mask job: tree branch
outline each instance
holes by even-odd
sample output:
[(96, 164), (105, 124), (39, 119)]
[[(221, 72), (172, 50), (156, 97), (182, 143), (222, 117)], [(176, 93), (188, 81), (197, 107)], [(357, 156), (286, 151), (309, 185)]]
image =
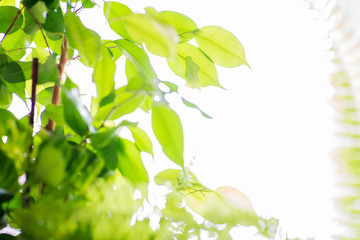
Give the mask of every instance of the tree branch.
[(5, 34), (0, 42), (1, 44), (2, 42), (11, 30), (13, 27), (18, 18), (18, 17), (21, 13), (24, 7), (24, 5), (17, 13), (17, 14), (14, 19), (10, 26), (9, 27)]
[[(58, 65), (58, 80), (59, 80), (57, 84), (56, 83), (53, 90), (52, 99), (52, 103), (57, 106), (59, 104), (60, 98), (60, 94), (61, 86), (60, 88), (62, 78), (64, 71), (65, 66), (66, 66), (68, 51), (69, 45), (68, 47), (68, 42), (64, 36), (63, 41), (63, 42), (61, 50), (60, 61)], [(54, 131), (55, 129), (55, 123), (53, 120), (49, 119), (46, 129), (49, 131)]]
[(30, 118), (29, 122), (32, 127), (34, 127), (34, 118), (35, 112), (36, 94), (36, 87), (38, 80), (38, 58), (34, 58), (32, 62), (32, 85), (31, 102), (31, 107)]

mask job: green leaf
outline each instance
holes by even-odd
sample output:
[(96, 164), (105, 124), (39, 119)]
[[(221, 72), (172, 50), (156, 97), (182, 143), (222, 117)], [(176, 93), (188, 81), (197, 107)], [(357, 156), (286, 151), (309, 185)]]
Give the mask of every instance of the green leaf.
[[(59, 55), (61, 54), (61, 47), (62, 41), (60, 40), (52, 40), (46, 36), (46, 39), (49, 46), (51, 50), (55, 53)], [(42, 47), (40, 48), (46, 49), (47, 47), (47, 45), (41, 32), (40, 31), (36, 33), (36, 36), (34, 41), (37, 46), (38, 47)], [(70, 52), (70, 49), (69, 50)]]
[(46, 108), (44, 112), (42, 113), (44, 114), (49, 118), (51, 119), (56, 123), (62, 126), (64, 126), (66, 122), (65, 123), (64, 115), (64, 111), (63, 106), (57, 106), (51, 103), (47, 105), (46, 104)]
[(99, 59), (96, 64), (94, 69), (93, 76), (93, 82), (96, 84), (97, 98), (101, 99), (107, 96), (112, 92), (113, 92), (115, 84), (114, 82), (114, 78), (116, 67), (115, 63), (111, 56), (110, 55), (108, 50), (103, 46), (102, 45), (100, 49), (101, 53)]
[(17, 62), (10, 62), (3, 67), (3, 71), (1, 72), (0, 73), (0, 78), (2, 78), (7, 87), (7, 90), (10, 92), (15, 93), (21, 98), (25, 101), (26, 100), (25, 93), (25, 78), (23, 72), (21, 68)]
[(62, 99), (64, 111), (64, 116), (65, 120), (70, 127), (77, 133), (82, 136), (86, 135), (89, 131), (95, 134), (96, 130), (92, 125), (92, 121), (91, 116), (88, 110), (81, 101), (79, 91), (76, 87), (70, 90), (62, 89)]
[(201, 87), (210, 86), (214, 86), (221, 87), (218, 81), (218, 77), (216, 68), (213, 62), (198, 48), (188, 43), (181, 43), (177, 45), (177, 55), (175, 59), (167, 59), (168, 64), (174, 73), (179, 76), (186, 80), (187, 79), (186, 75), (187, 67), (189, 67), (189, 59), (187, 63), (186, 58), (191, 56), (191, 59), (200, 69), (198, 76), (200, 81)]
[(152, 84), (154, 83), (155, 84), (157, 80), (157, 77), (155, 72), (150, 63), (149, 57), (143, 49), (134, 43), (126, 40), (120, 39), (122, 40), (116, 40), (115, 42), (121, 50), (126, 57), (128, 59), (135, 65), (137, 70), (140, 77)]
[(71, 46), (78, 50), (80, 55), (83, 59), (84, 63), (88, 66), (92, 67), (95, 65), (97, 56), (100, 49), (101, 44), (100, 37), (93, 31), (86, 28), (81, 22), (79, 18), (75, 14), (68, 12), (65, 17), (66, 27), (66, 36)]
[(178, 93), (178, 85), (175, 84), (171, 82), (166, 81), (162, 81), (160, 82), (164, 84), (170, 89), (170, 93), (173, 92)]
[(200, 112), (205, 118), (212, 119), (212, 117), (207, 114), (203, 111), (196, 105), (190, 102), (183, 98), (182, 97), (182, 102), (187, 106), (191, 108), (194, 108), (200, 111)]
[(42, 105), (45, 106), (51, 103), (53, 90), (53, 87), (49, 87), (39, 91), (36, 97), (36, 101)]
[(45, 23), (46, 17), (46, 15), (48, 11), (47, 7), (45, 3), (46, 2), (41, 1), (37, 1), (30, 9), (30, 11), (32, 14), (40, 24), (41, 24)]
[(82, 7), (86, 9), (87, 8), (92, 8), (97, 4), (92, 0), (81, 0), (82, 4)]
[(129, 129), (130, 130), (135, 141), (135, 144), (139, 150), (139, 151), (143, 151), (148, 153), (152, 155), (153, 157), (153, 148), (152, 143), (149, 137), (145, 131), (138, 127), (130, 126)]
[(190, 18), (180, 13), (172, 11), (162, 11), (158, 13), (160, 17), (169, 24), (171, 24), (176, 30), (182, 42), (186, 42), (191, 40), (193, 37), (193, 32), (198, 29), (198, 28), (195, 22)]
[(199, 48), (207, 54), (211, 58), (213, 62), (221, 66), (226, 67), (236, 67), (241, 65), (245, 65), (249, 66), (246, 61), (244, 48), (239, 41), (233, 34), (222, 28), (217, 26), (207, 26), (202, 28), (195, 32), (195, 38)]
[(41, 148), (38, 154), (37, 161), (35, 165), (34, 173), (33, 174), (33, 178), (44, 182), (50, 186), (55, 187), (59, 185), (65, 176), (65, 171), (66, 163), (63, 155), (60, 149), (50, 144), (47, 144)]
[[(4, 189), (10, 192), (15, 193), (18, 189), (19, 187), (17, 179), (19, 177), (15, 166), (15, 162), (6, 155), (0, 149), (0, 167), (1, 165), (0, 172), (0, 188)], [(4, 111), (6, 110), (1, 110)]]
[(3, 67), (3, 71), (0, 73), (0, 77), (2, 77), (6, 82), (13, 83), (25, 82), (25, 78), (22, 70), (18, 63), (14, 62), (10, 62)]
[(134, 64), (128, 59), (126, 59), (125, 66), (125, 72), (128, 83), (126, 87), (127, 90), (131, 91), (138, 90), (144, 88), (144, 86), (146, 82), (140, 77)]
[(186, 65), (185, 78), (189, 87), (192, 88), (200, 89), (201, 85), (199, 78), (199, 74), (200, 70), (199, 66), (193, 62), (192, 57), (188, 56), (185, 59)]
[(15, 61), (19, 61), (25, 54), (26, 53), (24, 48), (28, 47), (31, 43), (33, 40), (35, 36), (33, 35), (26, 35), (23, 30), (20, 30), (10, 35), (7, 35), (1, 43), (5, 50), (9, 51), (11, 51), (7, 53), (8, 57), (9, 57)]
[(131, 40), (131, 38), (127, 31), (125, 26), (121, 19), (121, 17), (132, 13), (132, 12), (126, 5), (116, 2), (105, 2), (104, 5), (104, 15), (106, 18), (112, 30), (116, 32), (118, 34), (125, 39), (127, 39)]
[(114, 41), (110, 40), (102, 40), (102, 42), (111, 54), (112, 57), (114, 61), (116, 61), (120, 58), (122, 54), (121, 50), (117, 47), (117, 45)]
[(147, 172), (142, 162), (140, 152), (134, 143), (128, 140), (119, 138), (117, 142), (118, 164), (118, 168), (122, 174), (124, 176), (130, 180), (135, 184), (139, 183), (148, 182), (149, 180)]
[(152, 127), (155, 135), (162, 147), (163, 151), (167, 157), (174, 162), (182, 167), (183, 167), (184, 163), (183, 155), (184, 147), (183, 131), (181, 122), (179, 117), (176, 112), (171, 109), (167, 104), (163, 103), (154, 103), (152, 110)]
[(54, 9), (48, 12), (47, 14), (45, 23), (42, 24), (43, 29), (44, 29), (49, 32), (54, 33), (64, 33), (65, 29), (65, 25), (63, 13), (60, 6), (56, 9)]
[(24, 12), (25, 24), (23, 31), (27, 34), (30, 35), (34, 34), (39, 30), (39, 26), (38, 25), (34, 20), (34, 19), (29, 12), (30, 11), (25, 10)]
[(1, 0), (0, 2), (0, 6), (15, 6), (15, 0)]
[[(19, 9), (11, 6), (0, 6), (0, 33), (6, 33), (11, 25), (13, 21), (17, 15), (19, 11)], [(23, 18), (22, 14), (20, 14), (15, 22), (15, 23), (9, 33), (9, 34), (13, 33), (21, 28), (23, 22)]]
[(0, 80), (0, 108), (2, 109), (6, 109), (11, 105), (12, 99), (12, 95), (8, 90), (6, 84), (4, 83)]
[(58, 75), (58, 71), (56, 59), (56, 54), (53, 54), (49, 56), (44, 64), (40, 64), (38, 72), (38, 84), (43, 84), (47, 82), (53, 82), (57, 83), (59, 82)]
[(176, 42), (178, 41), (178, 37), (176, 32), (174, 28), (170, 25), (166, 25), (156, 20), (148, 14), (130, 14), (122, 17), (122, 20), (126, 27), (131, 37), (137, 42), (144, 42), (148, 50), (152, 53), (159, 56), (166, 57), (174, 57), (176, 50)]

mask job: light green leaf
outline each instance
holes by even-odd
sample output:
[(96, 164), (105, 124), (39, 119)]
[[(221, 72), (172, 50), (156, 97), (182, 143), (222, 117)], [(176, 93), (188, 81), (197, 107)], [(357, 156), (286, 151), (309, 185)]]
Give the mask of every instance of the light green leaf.
[[(15, 61), (19, 61), (25, 54), (26, 53), (24, 48), (28, 47), (33, 40), (35, 36), (33, 35), (26, 35), (23, 30), (19, 30), (10, 35), (7, 35), (1, 43), (5, 50), (10, 51), (11, 51), (7, 53), (8, 56)], [(13, 51), (10, 50), (15, 50)]]
[(157, 77), (155, 72), (150, 63), (149, 57), (148, 56), (144, 50), (140, 47), (132, 42), (125, 40), (121, 39), (123, 40), (116, 40), (115, 42), (121, 50), (126, 57), (128, 59), (135, 65), (138, 73), (141, 78), (147, 81), (152, 84), (158, 83), (157, 82)]
[(62, 154), (61, 149), (59, 149), (54, 146), (50, 145), (45, 145), (47, 146), (42, 147), (39, 153), (35, 167), (33, 175), (34, 178), (44, 182), (50, 186), (54, 187), (58, 186), (65, 176), (65, 169), (66, 165), (65, 160)]
[(182, 167), (183, 167), (184, 163), (183, 155), (184, 147), (183, 131), (181, 122), (179, 117), (176, 112), (171, 109), (167, 104), (160, 102), (162, 103), (154, 103), (152, 110), (152, 127), (155, 135), (162, 147), (163, 151), (167, 157), (174, 162)]
[(173, 92), (178, 93), (178, 85), (175, 84), (171, 82), (166, 81), (162, 81), (160, 82), (164, 84), (170, 89), (170, 93)]
[(124, 115), (128, 114), (136, 110), (141, 104), (144, 100), (145, 96), (144, 95), (139, 93), (139, 92), (126, 91), (126, 90), (125, 86), (121, 88), (116, 90), (115, 93), (116, 94), (114, 102), (111, 104), (107, 104), (102, 107), (100, 107), (97, 114), (96, 115), (95, 119), (98, 120), (102, 120), (106, 118), (109, 120), (112, 120), (117, 119)]
[(38, 92), (38, 93), (36, 97), (36, 101), (42, 105), (45, 106), (51, 103), (53, 90), (53, 87), (49, 87), (44, 89), (36, 92)]
[(187, 85), (191, 88), (193, 88), (200, 89), (201, 85), (199, 78), (199, 74), (200, 70), (199, 66), (193, 62), (192, 58), (189, 56), (188, 55), (185, 59), (186, 65), (185, 77), (187, 82)]
[(55, 106), (55, 105), (51, 103), (47, 105), (45, 110), (43, 114), (44, 114), (49, 118), (51, 119), (58, 124), (62, 126), (63, 126), (67, 123), (66, 122), (64, 118), (64, 111), (63, 106)]
[[(11, 25), (16, 16), (17, 16), (19, 9), (11, 6), (0, 6), (0, 33), (6, 33)], [(9, 33), (10, 34), (20, 29), (23, 22), (23, 18), (22, 14), (20, 14), (17, 19), (15, 23)]]
[(168, 64), (174, 73), (179, 76), (186, 80), (187, 79), (186, 74), (187, 67), (188, 65), (186, 61), (186, 57), (191, 57), (191, 59), (200, 69), (198, 77), (200, 81), (201, 87), (210, 86), (214, 86), (221, 87), (218, 81), (218, 76), (216, 68), (213, 62), (198, 48), (188, 43), (181, 43), (177, 45), (177, 55), (175, 59), (167, 59)]
[(245, 65), (249, 66), (246, 61), (244, 48), (239, 41), (233, 34), (222, 28), (217, 26), (207, 26), (202, 28), (195, 32), (195, 38), (199, 48), (207, 54), (211, 58), (213, 62), (221, 66), (226, 67), (236, 67), (241, 65)]
[(79, 18), (75, 14), (68, 12), (65, 17), (66, 27), (66, 36), (71, 46), (78, 50), (80, 55), (83, 59), (84, 63), (88, 66), (92, 67), (95, 65), (97, 56), (100, 49), (101, 44), (100, 37), (93, 31), (86, 28), (81, 22)]
[(149, 137), (145, 131), (138, 127), (130, 126), (129, 129), (130, 130), (135, 141), (135, 144), (139, 150), (139, 151), (143, 151), (148, 153), (152, 155), (153, 157), (153, 146), (151, 141)]
[(128, 83), (126, 87), (126, 89), (130, 91), (139, 90), (143, 88), (143, 87), (146, 82), (140, 77), (134, 64), (128, 59), (126, 59), (125, 66), (125, 72)]
[(113, 30), (118, 34), (125, 39), (127, 39), (132, 40), (126, 29), (123, 22), (122, 23), (121, 17), (132, 13), (132, 12), (126, 5), (116, 2), (105, 2), (104, 5), (104, 15), (106, 18), (112, 30)]
[(92, 0), (81, 0), (82, 4), (82, 7), (85, 8), (92, 8), (97, 4)]
[(112, 57), (114, 61), (116, 61), (122, 56), (122, 52), (121, 51), (117, 46), (117, 45), (114, 41), (110, 40), (102, 40), (102, 42), (111, 54)]
[(193, 32), (198, 29), (198, 28), (195, 22), (190, 18), (180, 13), (172, 11), (162, 11), (158, 13), (160, 17), (169, 24), (173, 26), (176, 30), (182, 42), (186, 42), (192, 39), (193, 37)]
[[(0, 166), (1, 164), (0, 173), (0, 189), (4, 189), (13, 193), (17, 191), (19, 187), (17, 179), (19, 178), (18, 174), (16, 170), (15, 163), (12, 159), (7, 156), (0, 150)], [(0, 113), (3, 113), (1, 112), (6, 110), (2, 110), (1, 109)]]
[(117, 143), (118, 163), (118, 168), (122, 174), (124, 176), (130, 180), (135, 184), (139, 183), (148, 182), (149, 180), (147, 172), (142, 162), (140, 152), (134, 143), (128, 140), (124, 139), (118, 139)]
[(38, 84), (43, 84), (47, 82), (53, 82), (57, 83), (59, 82), (58, 75), (58, 71), (56, 59), (56, 54), (53, 54), (49, 56), (44, 64), (40, 64), (38, 74)]
[(33, 5), (30, 9), (30, 11), (35, 18), (36, 18), (38, 22), (42, 24), (45, 23), (46, 17), (46, 15), (48, 11), (47, 7), (45, 3), (46, 2), (41, 1), (37, 1), (35, 5)]
[(200, 111), (200, 112), (205, 118), (212, 119), (212, 117), (207, 114), (203, 111), (196, 105), (190, 102), (183, 98), (182, 99), (183, 103), (187, 106), (193, 108), (194, 108)]
[(91, 116), (88, 110), (81, 101), (79, 91), (76, 87), (70, 90), (62, 89), (62, 100), (64, 111), (64, 116), (65, 120), (70, 127), (77, 133), (82, 136), (86, 135), (89, 131), (95, 134), (96, 130), (92, 125), (92, 121)]
[(185, 190), (189, 188), (193, 190), (193, 187), (199, 188), (198, 187), (204, 188), (203, 186), (198, 180), (194, 174), (188, 170), (168, 169), (165, 170), (157, 174), (154, 179), (157, 185), (164, 185), (168, 187), (170, 189)]
[[(59, 55), (61, 54), (61, 47), (62, 41), (60, 40), (55, 40), (57, 41), (52, 40), (46, 36), (46, 39), (49, 46), (51, 50), (55, 53)], [(40, 48), (46, 49), (47, 47), (47, 45), (41, 32), (40, 31), (36, 33), (36, 36), (34, 40), (37, 47), (42, 47)], [(70, 49), (69, 50), (70, 52)]]
[(34, 19), (29, 12), (29, 11), (26, 10), (24, 11), (25, 25), (23, 29), (24, 32), (29, 35), (35, 34), (39, 29), (39, 28), (38, 24), (34, 21)]
[(96, 84), (97, 98), (101, 99), (105, 97), (111, 93), (114, 89), (114, 78), (116, 67), (115, 63), (106, 47), (102, 45), (100, 48), (100, 56), (98, 60), (95, 65), (93, 75), (93, 82)]
[(166, 57), (174, 57), (176, 49), (175, 51), (176, 42), (178, 42), (178, 38), (177, 34), (175, 30), (172, 26), (163, 24), (161, 22), (157, 21), (149, 15), (139, 14), (128, 14), (130, 15), (123, 16), (122, 20), (126, 27), (131, 37), (137, 42), (144, 42), (148, 50), (152, 53), (159, 56)]

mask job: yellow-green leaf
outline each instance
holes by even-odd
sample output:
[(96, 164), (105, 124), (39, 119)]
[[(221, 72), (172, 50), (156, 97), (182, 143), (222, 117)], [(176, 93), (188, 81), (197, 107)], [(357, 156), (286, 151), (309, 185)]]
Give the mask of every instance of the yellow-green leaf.
[(171, 109), (168, 105), (162, 102), (154, 103), (152, 110), (152, 127), (155, 135), (162, 147), (162, 149), (166, 156), (175, 163), (183, 167), (184, 165), (183, 153), (184, 149), (183, 128), (179, 117), (175, 111)]
[(249, 65), (246, 61), (244, 49), (240, 42), (233, 34), (226, 30), (220, 27), (216, 26), (207, 26), (195, 31), (194, 35), (197, 43), (200, 49), (206, 53), (211, 59), (215, 63), (221, 66), (226, 67), (236, 67), (242, 65)]
[(201, 87), (210, 86), (214, 86), (221, 87), (218, 81), (218, 76), (216, 68), (213, 62), (198, 48), (188, 43), (181, 43), (177, 45), (177, 55), (175, 59), (167, 59), (168, 64), (174, 73), (179, 76), (186, 80), (187, 79), (186, 72), (189, 65), (189, 60), (187, 63), (186, 58), (191, 56), (191, 60), (200, 68), (199, 72), (198, 77), (200, 81)]
[(101, 43), (100, 38), (94, 31), (88, 29), (83, 25), (78, 17), (73, 13), (68, 12), (65, 18), (66, 26), (66, 36), (71, 46), (78, 50), (80, 55), (83, 59), (85, 64), (92, 67), (94, 66), (99, 52)]

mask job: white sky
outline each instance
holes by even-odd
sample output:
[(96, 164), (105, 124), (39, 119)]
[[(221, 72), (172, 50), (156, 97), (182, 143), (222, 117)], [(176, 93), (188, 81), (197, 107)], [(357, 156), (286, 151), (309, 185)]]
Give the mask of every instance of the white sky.
[[(253, 71), (245, 67), (234, 69), (218, 68), (220, 81), (227, 91), (210, 87), (199, 92), (181, 89), (188, 100), (192, 101), (215, 119), (206, 120), (195, 110), (186, 108), (174, 103), (175, 109), (179, 109), (185, 132), (185, 161), (194, 163), (190, 167), (204, 185), (215, 188), (225, 185), (234, 186), (248, 195), (257, 213), (264, 217), (275, 217), (279, 219), (283, 229), (291, 237), (317, 237), (317, 239), (329, 239), (331, 234), (333, 213), (333, 204), (330, 198), (334, 197), (333, 174), (329, 153), (334, 144), (332, 111), (329, 106), (329, 101), (332, 91), (328, 75), (331, 69), (328, 51), (330, 44), (326, 37), (328, 32), (314, 20), (301, 0), (179, 0), (123, 0), (133, 11), (140, 11), (149, 5), (158, 10), (172, 10), (180, 12), (192, 18), (199, 26), (216, 25), (223, 27), (236, 35), (245, 48), (247, 59)], [(96, 18), (90, 14), (84, 25), (109, 36), (114, 36), (104, 28), (104, 19)], [(154, 167), (147, 162), (151, 174), (166, 166), (175, 167), (165, 161), (159, 146), (155, 146), (156, 154)], [(166, 68), (159, 68), (159, 61), (162, 66), (166, 66), (165, 61), (154, 58), (154, 65), (161, 80), (174, 80), (174, 75)], [(88, 73), (81, 71), (82, 79)], [(69, 72), (76, 67), (70, 65)]]

